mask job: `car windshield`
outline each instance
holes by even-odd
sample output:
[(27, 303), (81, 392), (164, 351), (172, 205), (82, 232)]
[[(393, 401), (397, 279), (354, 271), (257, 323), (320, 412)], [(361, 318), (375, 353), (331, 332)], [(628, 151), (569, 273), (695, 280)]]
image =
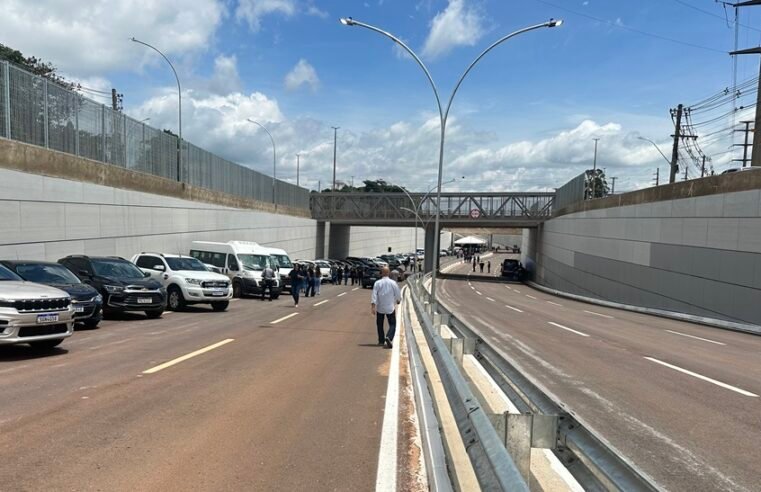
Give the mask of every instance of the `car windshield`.
[(17, 272), (24, 280), (46, 284), (75, 284), (80, 283), (79, 279), (69, 270), (62, 265), (52, 264), (38, 264), (30, 263), (28, 264), (20, 264), (15, 267)]
[(170, 257), (165, 259), (170, 269), (176, 271), (207, 271), (207, 269), (202, 262), (195, 258), (187, 257)]
[(0, 281), (19, 281), (23, 279), (10, 270), (3, 266), (0, 266)]
[(271, 255), (272, 258), (274, 258), (277, 264), (280, 268), (293, 268), (293, 265), (290, 259), (287, 255), (283, 255), (277, 254), (275, 255)]
[(243, 254), (238, 254), (237, 256), (245, 269), (252, 270), (263, 270), (267, 266), (273, 266), (269, 256), (267, 255)]
[(99, 259), (92, 261), (93, 268), (96, 275), (100, 276), (118, 278), (140, 278), (144, 277), (143, 272), (135, 265), (125, 260), (115, 259)]

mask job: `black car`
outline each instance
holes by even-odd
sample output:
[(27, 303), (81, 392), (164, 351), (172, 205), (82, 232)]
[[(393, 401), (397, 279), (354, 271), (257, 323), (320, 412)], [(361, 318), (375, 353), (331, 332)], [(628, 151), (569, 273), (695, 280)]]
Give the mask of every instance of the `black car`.
[(505, 259), (501, 267), (501, 276), (507, 278), (511, 280), (519, 281), (523, 281), (525, 278), (525, 270), (519, 261), (515, 259)]
[(379, 268), (375, 267), (369, 267), (364, 269), (363, 273), (362, 282), (362, 288), (372, 288), (375, 282), (381, 278), (381, 272)]
[(49, 262), (17, 260), (13, 261), (1, 261), (2, 265), (8, 268), (27, 281), (48, 285), (63, 290), (69, 294), (75, 313), (74, 317), (76, 322), (81, 323), (88, 328), (96, 328), (102, 318), (102, 304), (103, 298), (94, 287), (83, 283), (67, 268), (57, 263)]
[(121, 257), (92, 257), (81, 255), (71, 255), (57, 261), (66, 267), (85, 283), (93, 286), (103, 296), (103, 310), (105, 314), (116, 312), (135, 311), (142, 311), (150, 318), (157, 318), (162, 315), (166, 302), (166, 291), (159, 282), (151, 278), (134, 264)]

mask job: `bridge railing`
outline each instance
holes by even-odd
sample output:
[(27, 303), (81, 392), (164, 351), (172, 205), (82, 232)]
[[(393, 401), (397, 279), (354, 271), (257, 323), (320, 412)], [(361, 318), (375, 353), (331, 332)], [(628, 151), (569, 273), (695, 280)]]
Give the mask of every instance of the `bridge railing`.
[[(419, 193), (413, 193), (408, 196), (403, 193), (312, 193), (311, 200), (313, 218), (320, 220), (388, 221), (395, 220), (406, 222), (415, 221), (415, 214), (410, 210), (417, 210), (421, 218), (425, 221), (434, 217), (437, 209), (436, 196)], [(539, 220), (551, 217), (555, 194), (543, 192), (529, 193), (509, 192), (497, 193), (443, 193), (441, 197), (441, 221), (465, 219), (479, 219), (485, 221), (497, 221), (501, 219), (516, 219)]]

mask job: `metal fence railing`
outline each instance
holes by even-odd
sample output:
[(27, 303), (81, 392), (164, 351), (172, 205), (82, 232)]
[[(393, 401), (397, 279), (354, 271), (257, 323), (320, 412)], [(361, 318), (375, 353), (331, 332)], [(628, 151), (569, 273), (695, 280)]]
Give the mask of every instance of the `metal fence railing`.
[[(273, 199), (272, 177), (227, 160), (183, 140), (182, 163), (178, 178), (178, 137), (152, 127), (39, 76), (32, 74), (5, 61), (0, 61), (0, 137), (35, 145), (140, 172), (182, 181), (194, 186), (271, 203)], [(275, 197), (277, 205), (309, 209), (309, 190), (276, 179), (275, 186)]]
[(559, 210), (567, 206), (585, 200), (586, 173), (582, 173), (571, 180), (561, 187), (556, 190), (555, 206), (555, 210)]

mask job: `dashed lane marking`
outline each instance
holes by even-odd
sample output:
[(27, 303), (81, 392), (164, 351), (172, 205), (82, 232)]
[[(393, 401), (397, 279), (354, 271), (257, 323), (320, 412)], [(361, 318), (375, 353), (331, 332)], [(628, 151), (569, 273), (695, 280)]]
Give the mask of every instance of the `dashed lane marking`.
[(708, 377), (668, 363), (652, 357), (644, 357), (645, 359), (685, 374), (735, 392), (745, 396), (754, 397), (759, 397), (759, 395), (750, 392), (725, 383)]
[(591, 311), (585, 310), (584, 311), (584, 312), (590, 314), (605, 318), (612, 319), (615, 317), (607, 315)]
[(664, 330), (666, 331), (673, 334), (698, 340), (714, 344), (719, 345), (725, 346), (727, 344), (720, 342), (716, 341), (705, 338), (700, 337), (679, 332), (671, 330)]
[(495, 302), (495, 300), (489, 297), (486, 297), (487, 300), (493, 302)]
[(515, 307), (508, 305), (506, 305), (504, 306), (514, 311), (522, 313), (525, 312)]
[(359, 287), (355, 287), (357, 288), (353, 288), (352, 291), (360, 290), (359, 289)]
[(482, 296), (482, 293), (481, 292), (476, 290), (475, 293), (480, 296)]
[(536, 300), (537, 298), (534, 296), (526, 294), (526, 297)]
[(315, 304), (314, 303), (314, 307), (316, 307), (326, 303), (330, 301), (328, 300), (324, 300), (322, 301)]
[(177, 358), (156, 366), (147, 370), (143, 371), (143, 374), (153, 374), (162, 370), (180, 363), (189, 359), (200, 355), (225, 345), (234, 341), (234, 339), (226, 339), (203, 348)]
[(588, 337), (591, 336), (587, 334), (573, 329), (557, 323), (553, 322), (549, 322), (547, 323), (551, 325), (576, 334), (584, 337)]
[(344, 292), (342, 293), (337, 295), (337, 297), (341, 297), (347, 294), (348, 293)]
[(562, 305), (558, 303), (551, 301), (545, 301), (548, 303), (552, 305), (559, 306), (557, 307), (562, 307)]
[(281, 318), (271, 322), (270, 324), (277, 324), (281, 322), (291, 318), (298, 315), (300, 313), (294, 313), (290, 314)]

